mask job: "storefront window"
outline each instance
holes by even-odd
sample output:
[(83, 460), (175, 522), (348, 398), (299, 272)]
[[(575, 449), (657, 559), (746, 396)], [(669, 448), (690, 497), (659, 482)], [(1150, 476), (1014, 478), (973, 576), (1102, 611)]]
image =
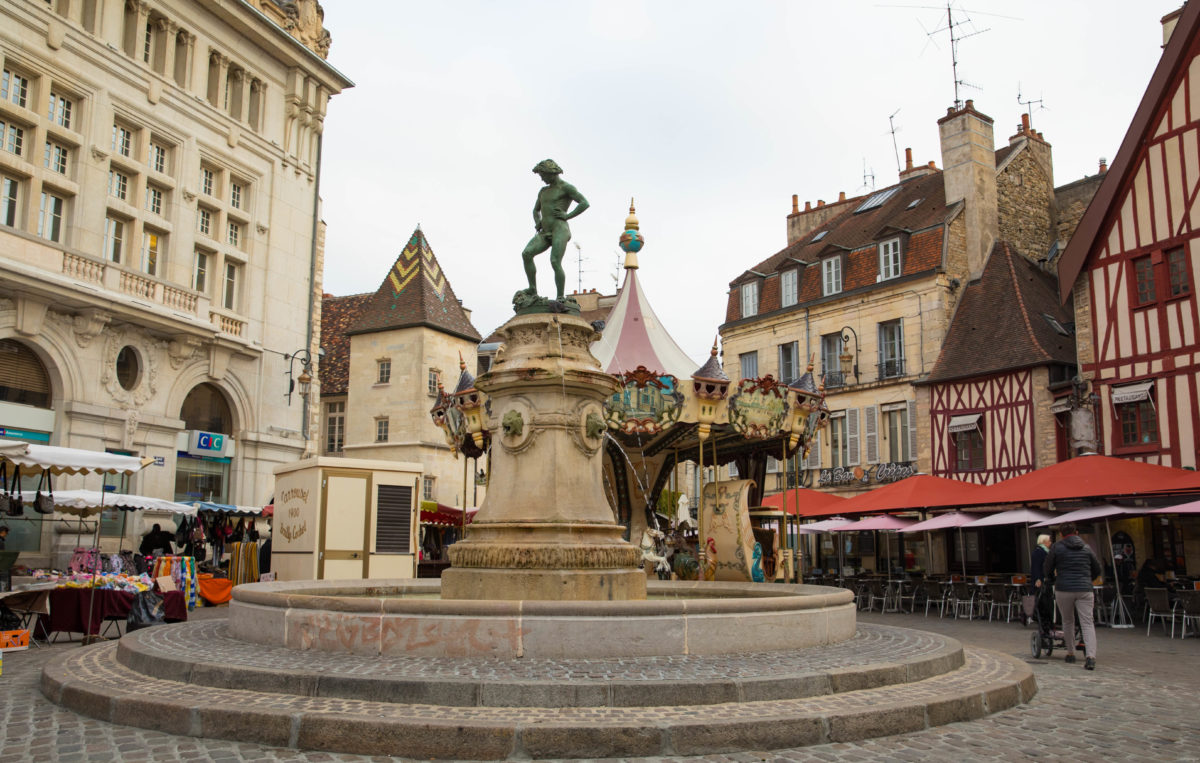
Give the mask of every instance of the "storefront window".
[(177, 457), (175, 494), (174, 501), (183, 502), (202, 500), (228, 504), (229, 459), (214, 459), (192, 456), (184, 452), (178, 452)]

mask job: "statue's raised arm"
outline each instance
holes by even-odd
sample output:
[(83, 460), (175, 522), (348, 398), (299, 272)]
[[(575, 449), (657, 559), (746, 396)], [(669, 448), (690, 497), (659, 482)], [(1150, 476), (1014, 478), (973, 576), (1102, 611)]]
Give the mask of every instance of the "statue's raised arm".
[(550, 248), (551, 252), (550, 262), (555, 274), (556, 298), (561, 302), (564, 298), (566, 276), (561, 263), (571, 236), (567, 221), (577, 216), (590, 207), (589, 202), (574, 186), (562, 180), (562, 168), (549, 158), (536, 165), (533, 169), (546, 185), (539, 192), (533, 211), (533, 215), (536, 233), (526, 246), (522, 254), (525, 270), (528, 280), (528, 288), (525, 293), (532, 297), (537, 296), (535, 256)]

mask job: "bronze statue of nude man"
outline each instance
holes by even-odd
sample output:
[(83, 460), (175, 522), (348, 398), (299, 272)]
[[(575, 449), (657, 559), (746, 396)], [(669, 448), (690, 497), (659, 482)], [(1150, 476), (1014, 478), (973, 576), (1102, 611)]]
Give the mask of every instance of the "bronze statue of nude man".
[[(549, 158), (538, 163), (533, 169), (546, 185), (539, 191), (533, 212), (536, 233), (523, 250), (522, 256), (529, 286), (525, 293), (536, 297), (536, 266), (533, 257), (547, 250), (551, 250), (550, 262), (554, 272), (558, 301), (564, 298), (566, 276), (561, 264), (571, 235), (567, 221), (579, 215), (589, 208), (589, 202), (570, 184), (561, 179), (562, 168)], [(568, 212), (573, 200), (575, 207)]]

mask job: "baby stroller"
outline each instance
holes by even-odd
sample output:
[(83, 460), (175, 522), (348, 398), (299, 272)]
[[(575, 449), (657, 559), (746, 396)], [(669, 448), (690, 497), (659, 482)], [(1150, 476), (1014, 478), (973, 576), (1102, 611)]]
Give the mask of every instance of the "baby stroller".
[[(1035, 589), (1035, 602), (1032, 617), (1038, 627), (1031, 635), (1031, 654), (1034, 659), (1040, 659), (1044, 653), (1046, 657), (1050, 657), (1055, 648), (1066, 649), (1065, 635), (1060, 627), (1055, 628), (1055, 606), (1052, 586), (1045, 583), (1042, 587)], [(1083, 651), (1082, 640), (1078, 620), (1076, 620), (1075, 629), (1076, 651)]]

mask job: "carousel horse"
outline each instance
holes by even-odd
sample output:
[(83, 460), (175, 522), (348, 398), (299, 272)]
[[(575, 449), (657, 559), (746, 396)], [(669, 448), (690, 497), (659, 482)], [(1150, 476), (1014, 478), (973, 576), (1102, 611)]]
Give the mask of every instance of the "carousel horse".
[(657, 542), (664, 538), (664, 533), (648, 526), (644, 531), (639, 545), (642, 552), (643, 565), (648, 562), (654, 563), (655, 572), (659, 574), (665, 573), (669, 574), (671, 570), (666, 557), (658, 553)]
[(753, 582), (765, 582), (765, 577), (762, 562), (763, 551), (760, 543), (755, 542), (753, 547), (751, 571)]

